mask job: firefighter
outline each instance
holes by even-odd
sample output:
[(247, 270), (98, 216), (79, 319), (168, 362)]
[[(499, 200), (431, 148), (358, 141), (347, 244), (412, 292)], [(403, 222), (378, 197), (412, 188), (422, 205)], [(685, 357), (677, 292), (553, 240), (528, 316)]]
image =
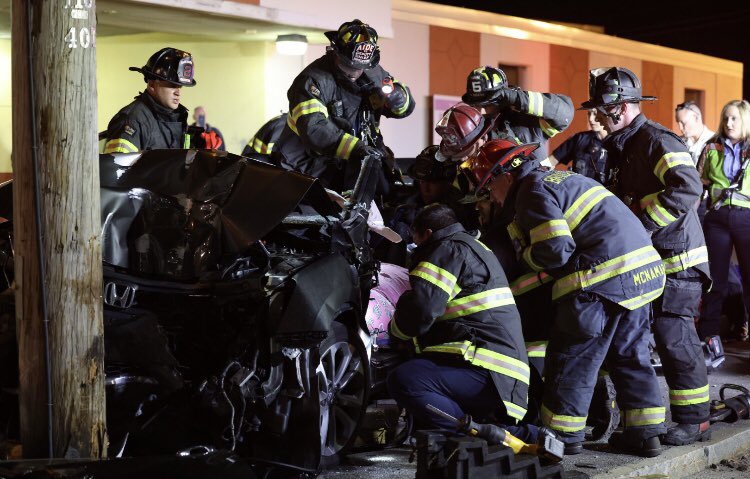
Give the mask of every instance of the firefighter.
[(589, 81), (590, 99), (582, 104), (583, 109), (597, 108), (597, 120), (609, 132), (604, 143), (617, 171), (614, 190), (636, 214), (650, 235), (654, 246), (663, 259), (666, 275), (664, 295), (653, 303), (654, 315), (652, 329), (668, 386), (672, 420), (676, 422), (662, 439), (664, 444), (681, 445), (709, 439), (709, 388), (702, 347), (694, 326), (694, 318), (698, 316), (702, 292), (710, 283), (705, 240), (696, 212), (696, 206), (704, 189), (690, 154), (681, 139), (670, 130), (646, 118), (640, 111), (640, 101), (657, 99), (651, 96), (643, 96), (640, 81), (632, 71), (619, 67), (591, 69)]
[(457, 214), (460, 223), (468, 230), (477, 230), (479, 226), (477, 214), (472, 205), (461, 203), (464, 195), (454, 184), (457, 174), (457, 165), (452, 162), (439, 161), (437, 158), (439, 154), (437, 145), (433, 145), (424, 149), (408, 169), (407, 174), (413, 179), (418, 191), (413, 195), (407, 198), (404, 203), (395, 208), (391, 222), (391, 227), (401, 235), (405, 243), (411, 243), (412, 237), (410, 227), (416, 215), (424, 206), (434, 203), (439, 203), (447, 205)]
[(662, 293), (664, 285), (664, 267), (645, 230), (635, 216), (609, 191), (593, 180), (569, 171), (557, 171), (539, 167), (540, 160), (530, 159), (538, 144), (519, 144), (507, 139), (497, 139), (484, 145), (472, 166), (480, 189), (486, 187), (494, 201), (514, 210), (514, 220), (509, 229), (516, 251), (525, 264), (535, 272), (545, 272), (554, 279), (552, 298), (557, 304), (553, 327), (546, 353), (544, 394), (541, 416), (544, 424), (557, 432), (566, 445), (566, 454), (581, 453), (587, 415), (599, 369), (605, 361), (617, 390), (619, 404), (624, 413), (624, 434), (609, 439), (615, 446), (636, 454), (654, 456), (660, 453), (659, 435), (665, 432), (664, 415), (658, 383), (650, 361), (648, 346), (649, 303)]
[[(571, 99), (566, 95), (528, 91), (509, 86), (506, 75), (501, 69), (486, 66), (475, 69), (468, 75), (466, 92), (462, 97), (462, 101), (483, 113), (491, 124), (487, 131), (487, 138), (477, 137), (473, 140), (483, 140), (504, 137), (514, 138), (518, 143), (538, 142), (541, 146), (532, 154), (535, 159), (545, 159), (547, 154), (547, 140), (568, 127), (573, 117), (574, 109)], [(443, 139), (441, 143), (441, 150), (445, 155), (459, 158), (470, 156), (472, 148), (476, 151), (478, 141), (469, 141), (460, 134), (452, 134), (451, 122), (451, 109), (435, 129)], [(466, 123), (460, 127), (466, 132), (469, 125), (462, 114), (466, 112), (459, 110), (452, 112), (458, 115), (457, 123)]]
[[(132, 153), (143, 150), (189, 148), (193, 143), (187, 127), (188, 109), (180, 104), (182, 88), (195, 86), (193, 58), (190, 53), (173, 48), (163, 48), (152, 55), (143, 67), (130, 67), (129, 70), (143, 73), (147, 88), (137, 96), (133, 102), (123, 108), (110, 120), (106, 133), (106, 141), (103, 153)], [(212, 143), (207, 147), (213, 147), (215, 138), (207, 135), (198, 146), (205, 147), (207, 139)]]
[(368, 155), (385, 156), (379, 126), (380, 117), (403, 118), (411, 114), (416, 104), (407, 86), (393, 78), (379, 65), (380, 54), (377, 31), (359, 20), (343, 23), (337, 31), (325, 32), (331, 44), (326, 54), (309, 65), (295, 79), (287, 94), (289, 101), (289, 115), (280, 139), (281, 146), (272, 153), (283, 167), (319, 178), (325, 186), (338, 191), (352, 188), (356, 179), (361, 161)]
[(410, 276), (411, 290), (404, 293), (398, 301), (393, 319), (388, 326), (392, 343), (397, 340), (413, 343), (417, 356), (394, 369), (387, 379), (389, 393), (421, 423), (445, 429), (455, 429), (456, 425), (431, 413), (426, 407), (428, 403), (458, 418), (467, 413), (482, 421), (493, 417), (526, 442), (535, 441), (535, 427), (525, 432), (513, 423), (525, 417), (530, 373), (518, 313), (504, 273), (492, 252), (463, 229), (453, 211), (445, 205), (434, 204), (426, 207), (415, 217), (412, 230), (416, 244)]
[(242, 156), (258, 159), (266, 162), (273, 163), (271, 159), (274, 147), (278, 147), (278, 142), (287, 120), (288, 114), (282, 113), (265, 123), (248, 142), (242, 152)]

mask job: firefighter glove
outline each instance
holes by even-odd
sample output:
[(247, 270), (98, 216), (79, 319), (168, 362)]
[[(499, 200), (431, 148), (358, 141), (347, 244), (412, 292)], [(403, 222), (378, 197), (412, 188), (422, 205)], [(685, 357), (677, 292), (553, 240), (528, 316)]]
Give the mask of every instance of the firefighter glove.
[(407, 102), (407, 94), (405, 90), (401, 85), (396, 83), (392, 92), (387, 96), (385, 101), (388, 109), (395, 113), (403, 109)]

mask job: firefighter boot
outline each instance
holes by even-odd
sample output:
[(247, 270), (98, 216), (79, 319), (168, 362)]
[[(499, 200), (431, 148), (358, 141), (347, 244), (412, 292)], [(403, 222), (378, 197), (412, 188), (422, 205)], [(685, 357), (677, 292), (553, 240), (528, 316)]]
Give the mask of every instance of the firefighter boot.
[(592, 431), (586, 435), (586, 439), (591, 441), (606, 440), (618, 426), (620, 421), (620, 413), (616, 403), (616, 392), (613, 384), (608, 374), (598, 378), (596, 383), (587, 421), (587, 424), (593, 427)]
[(662, 443), (664, 444), (676, 446), (692, 444), (697, 441), (703, 442), (711, 439), (710, 423), (707, 421), (700, 424), (678, 424), (669, 428), (667, 432), (662, 438)]
[(618, 450), (630, 454), (637, 455), (643, 457), (655, 457), (661, 454), (661, 445), (658, 436), (645, 439), (629, 436), (626, 432), (612, 434), (609, 440), (609, 445)]

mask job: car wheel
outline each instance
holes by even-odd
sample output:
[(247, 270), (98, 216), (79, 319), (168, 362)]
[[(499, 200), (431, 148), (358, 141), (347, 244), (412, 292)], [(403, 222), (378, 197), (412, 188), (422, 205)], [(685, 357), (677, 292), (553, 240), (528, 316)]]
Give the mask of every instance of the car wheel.
[(320, 361), (316, 369), (319, 395), (320, 415), (321, 458), (323, 464), (335, 463), (337, 456), (346, 451), (351, 445), (365, 413), (370, 384), (368, 359), (364, 346), (358, 336), (351, 331), (343, 323), (334, 322), (327, 338), (320, 345)]

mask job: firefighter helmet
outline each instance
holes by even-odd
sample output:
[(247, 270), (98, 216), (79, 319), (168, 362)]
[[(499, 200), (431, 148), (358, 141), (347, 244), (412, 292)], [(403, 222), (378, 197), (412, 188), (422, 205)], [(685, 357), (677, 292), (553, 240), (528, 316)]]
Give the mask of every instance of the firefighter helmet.
[(441, 161), (441, 154), (437, 145), (433, 145), (426, 148), (417, 155), (415, 162), (411, 165), (407, 171), (408, 175), (415, 180), (436, 181), (453, 181), (457, 173), (457, 165), (453, 162)]
[(194, 78), (194, 66), (192, 57), (190, 53), (170, 47), (166, 47), (158, 51), (151, 56), (143, 67), (130, 67), (129, 70), (134, 71), (138, 71), (144, 75), (144, 81), (155, 80), (162, 80), (178, 86), (193, 86), (197, 83)]
[(588, 109), (614, 105), (623, 103), (645, 101), (643, 100), (652, 101), (658, 99), (653, 96), (643, 96), (641, 83), (638, 78), (631, 70), (621, 67), (607, 67), (589, 70), (589, 100), (581, 104), (581, 109)]
[(346, 22), (341, 25), (337, 31), (329, 31), (324, 33), (331, 43), (331, 47), (337, 56), (346, 66), (356, 69), (369, 69), (377, 66), (380, 60), (380, 50), (377, 43), (378, 37), (376, 30), (359, 20), (356, 19), (350, 22)]
[(462, 100), (467, 104), (481, 106), (488, 104), (495, 98), (500, 90), (508, 87), (508, 82), (507, 77), (501, 69), (486, 66), (475, 69), (468, 75), (466, 93), (462, 96)]
[(435, 127), (435, 131), (441, 136), (440, 150), (441, 154), (451, 157), (461, 157), (466, 155), (477, 141), (485, 135), (494, 124), (494, 119), (486, 117), (473, 107), (464, 103), (458, 103), (449, 109)]
[(478, 154), (468, 160), (468, 169), (471, 173), (471, 178), (478, 192), (494, 177), (514, 170), (530, 159), (530, 154), (539, 147), (539, 143), (519, 144), (509, 139), (503, 138), (489, 141), (482, 146)]

